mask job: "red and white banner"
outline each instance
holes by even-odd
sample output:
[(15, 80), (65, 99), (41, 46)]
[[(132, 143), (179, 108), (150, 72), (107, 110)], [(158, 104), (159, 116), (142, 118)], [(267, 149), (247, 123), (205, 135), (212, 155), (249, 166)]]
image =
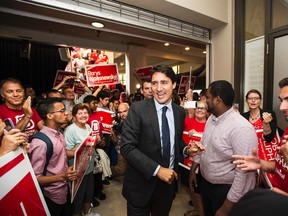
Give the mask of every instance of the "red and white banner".
[(102, 132), (105, 133), (111, 134), (111, 127), (112, 129), (114, 119), (113, 119), (112, 115), (114, 115), (114, 112), (113, 112), (109, 110), (98, 107), (96, 111), (99, 114), (101, 122), (102, 122), (103, 130)]
[(189, 78), (189, 76), (181, 76), (181, 77), (178, 89), (178, 94), (184, 94), (186, 93), (186, 89), (188, 84)]
[(178, 89), (178, 94), (185, 94), (188, 89), (186, 88), (189, 88), (193, 90), (195, 85), (196, 80), (196, 76), (191, 76), (190, 84), (190, 88), (189, 85), (189, 76), (184, 76), (185, 75), (181, 76), (181, 77)]
[(81, 183), (85, 175), (85, 173), (89, 165), (91, 160), (91, 156), (89, 156), (89, 152), (91, 147), (95, 146), (97, 141), (98, 135), (92, 135), (92, 131), (78, 147), (75, 152), (74, 155), (74, 170), (76, 170), (77, 178), (76, 180), (72, 182), (71, 202), (72, 203), (75, 197)]
[[(263, 136), (263, 131), (261, 128), (260, 130), (256, 130), (256, 132), (258, 140), (258, 155), (260, 159), (268, 161), (274, 161), (275, 159), (275, 155), (277, 147), (279, 146), (280, 140), (278, 133), (278, 130), (274, 138), (271, 142), (266, 142)], [(273, 174), (268, 173), (266, 172), (261, 174), (268, 176), (261, 179), (268, 185), (273, 185)], [(271, 182), (267, 182), (268, 179)]]
[(152, 80), (151, 79), (150, 70), (151, 72), (152, 66), (145, 66), (147, 67), (138, 68), (134, 69), (135, 72), (137, 76), (141, 82), (148, 81)]
[[(77, 79), (76, 73), (67, 71), (57, 70), (57, 71), (54, 82), (53, 87), (57, 86), (63, 80), (65, 76), (71, 76), (75, 78), (75, 80), (79, 79), (78, 77)], [(84, 89), (79, 82), (69, 82), (71, 83), (66, 82), (62, 87), (63, 88), (68, 88), (68, 87), (73, 89), (76, 94), (80, 94), (80, 95), (84, 94), (85, 90)], [(81, 82), (86, 85), (86, 81), (81, 79)]]
[(18, 147), (18, 149), (0, 157), (0, 212), (1, 216), (6, 216), (33, 215), (42, 216), (50, 215), (49, 211), (46, 204), (36, 177), (33, 170), (28, 157), (27, 154), (24, 154), (22, 149)]
[(118, 69), (117, 64), (106, 64), (102, 65), (86, 65), (86, 78), (88, 87), (99, 86), (97, 85), (106, 84), (117, 84), (119, 83), (118, 76)]
[[(193, 133), (193, 136), (189, 137), (188, 133), (187, 131), (183, 131), (183, 133), (182, 137), (186, 145), (191, 146), (192, 146), (193, 142), (194, 141), (200, 142), (199, 141), (201, 140), (202, 136), (202, 134), (198, 133)], [(184, 165), (185, 166), (181, 165), (185, 168), (189, 170), (190, 170), (190, 168), (193, 162), (193, 158), (192, 156), (188, 156), (188, 157), (184, 159)]]

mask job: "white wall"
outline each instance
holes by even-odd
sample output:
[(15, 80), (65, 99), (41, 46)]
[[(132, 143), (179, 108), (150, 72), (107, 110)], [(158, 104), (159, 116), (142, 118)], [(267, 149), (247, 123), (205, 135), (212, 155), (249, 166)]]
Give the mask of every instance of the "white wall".
[(222, 27), (212, 30), (212, 35), (211, 42), (212, 42), (210, 58), (210, 75), (211, 81), (222, 79), (229, 81), (233, 84), (234, 82), (234, 0), (227, 2), (228, 6), (227, 9), (228, 21), (226, 25)]

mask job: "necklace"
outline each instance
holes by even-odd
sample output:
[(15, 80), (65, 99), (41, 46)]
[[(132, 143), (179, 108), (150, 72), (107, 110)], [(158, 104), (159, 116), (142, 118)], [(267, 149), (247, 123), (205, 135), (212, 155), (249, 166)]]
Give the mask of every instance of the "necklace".
[(253, 121), (258, 119), (260, 115), (259, 113), (256, 117), (253, 117), (251, 114), (251, 112), (249, 118)]

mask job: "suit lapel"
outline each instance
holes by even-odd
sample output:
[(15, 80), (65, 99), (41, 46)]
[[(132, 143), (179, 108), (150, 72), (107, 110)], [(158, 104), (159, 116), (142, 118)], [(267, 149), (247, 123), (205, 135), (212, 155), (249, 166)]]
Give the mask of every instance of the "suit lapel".
[(176, 112), (176, 108), (174, 103), (172, 101), (172, 106), (174, 118), (174, 122), (175, 134), (175, 144), (177, 139), (177, 133), (178, 135), (177, 131), (179, 130), (180, 123), (179, 122), (179, 112)]
[(145, 111), (143, 112), (147, 112), (148, 116), (150, 119), (152, 125), (151, 126), (153, 129), (154, 135), (158, 145), (160, 151), (161, 149), (160, 132), (158, 120), (158, 117), (155, 104), (153, 98), (152, 100), (151, 98), (150, 103), (148, 103), (148, 109)]

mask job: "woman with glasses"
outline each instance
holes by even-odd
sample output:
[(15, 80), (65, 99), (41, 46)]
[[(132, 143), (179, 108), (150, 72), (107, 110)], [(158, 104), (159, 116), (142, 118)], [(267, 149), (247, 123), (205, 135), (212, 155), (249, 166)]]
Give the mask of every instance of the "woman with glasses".
[(258, 90), (254, 89), (251, 89), (246, 95), (246, 102), (248, 106), (249, 110), (249, 111), (242, 114), (242, 116), (246, 118), (255, 128), (256, 132), (258, 130), (262, 130), (263, 128), (263, 133), (265, 141), (267, 142), (271, 142), (274, 138), (276, 133), (277, 125), (277, 119), (274, 111), (269, 111), (261, 109), (260, 106), (262, 98), (261, 94)]
[[(205, 126), (207, 118), (207, 103), (203, 101), (198, 101), (197, 103), (197, 107), (192, 109), (194, 109), (194, 115), (193, 117), (189, 117), (189, 116), (185, 118), (184, 129), (184, 130), (183, 134), (187, 134), (188, 136), (183, 135), (183, 140), (188, 146), (190, 142), (195, 141), (200, 141), (201, 138), (204, 131)], [(189, 173), (189, 171), (183, 168), (182, 170), (181, 168), (182, 177), (181, 179), (183, 184), (188, 186), (189, 184), (190, 190), (190, 197), (192, 202), (194, 206), (194, 210), (190, 210), (185, 213), (184, 216), (190, 216), (195, 215), (204, 216), (204, 212), (200, 193), (200, 186), (201, 178), (200, 169), (197, 170), (197, 173), (193, 173), (196, 175), (197, 183), (197, 185), (191, 185), (187, 182)], [(193, 158), (194, 157), (190, 156), (184, 160), (184, 164), (189, 167), (191, 167), (193, 160)]]
[[(277, 126), (277, 121), (276, 116), (274, 111), (269, 111), (261, 109), (260, 106), (262, 98), (261, 93), (255, 89), (251, 89), (246, 95), (246, 102), (248, 106), (249, 110), (241, 115), (246, 118), (255, 128), (258, 139), (258, 155), (260, 159), (267, 161), (274, 161), (276, 150), (279, 143), (277, 137), (275, 137)], [(257, 187), (271, 187), (273, 184), (273, 175), (261, 172), (257, 177)]]

